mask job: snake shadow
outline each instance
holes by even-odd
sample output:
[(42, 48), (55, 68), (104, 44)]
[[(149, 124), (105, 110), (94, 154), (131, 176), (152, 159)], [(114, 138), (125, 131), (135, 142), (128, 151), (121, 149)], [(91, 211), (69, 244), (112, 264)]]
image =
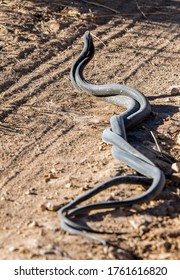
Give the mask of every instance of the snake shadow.
[[(179, 106), (171, 105), (164, 105), (157, 104), (159, 105), (152, 105), (152, 113), (149, 118), (148, 118), (146, 122), (148, 124), (151, 129), (155, 129), (155, 130), (162, 124), (167, 120), (172, 118), (174, 114), (178, 113), (179, 111)], [(150, 100), (151, 100), (151, 97), (147, 98)]]
[[(105, 210), (98, 213), (89, 213), (86, 217), (82, 218), (82, 220), (78, 218), (78, 223), (85, 225), (91, 229), (93, 228), (89, 226), (89, 222), (92, 226), (97, 223), (99, 224), (104, 221), (108, 214), (109, 219), (115, 220), (118, 218), (116, 225), (116, 227), (120, 228), (124, 228), (122, 223), (119, 221), (119, 217), (126, 217), (127, 219), (126, 224), (129, 223), (129, 218), (132, 217), (131, 221), (134, 216), (139, 217), (139, 215), (146, 217), (153, 217), (152, 222), (146, 224), (146, 231), (143, 235), (147, 234), (151, 231), (152, 232), (154, 227), (157, 227), (157, 223), (161, 226), (161, 222), (157, 218), (161, 217), (161, 218), (165, 217), (170, 219), (174, 219), (180, 215), (180, 198), (178, 194), (180, 189), (178, 182), (176, 184), (172, 183), (171, 186), (165, 187), (164, 191), (154, 200), (158, 201), (158, 205), (154, 207), (147, 206), (147, 209), (137, 210), (135, 212), (128, 208), (119, 208), (112, 210)], [(118, 255), (118, 250), (122, 250), (128, 254), (128, 259), (139, 260), (144, 259), (135, 250), (126, 244), (129, 237), (130, 238), (139, 239), (143, 234), (137, 229), (126, 227), (129, 229), (125, 232), (124, 230), (117, 230), (112, 233), (109, 232), (101, 226), (102, 236), (106, 238), (107, 245), (114, 249), (113, 250), (115, 256)], [(174, 228), (168, 233), (170, 238), (176, 238), (180, 236), (180, 231), (176, 228)], [(158, 239), (164, 240), (168, 234), (163, 231), (159, 231), (159, 233), (156, 233)], [(162, 226), (163, 229), (163, 223)]]

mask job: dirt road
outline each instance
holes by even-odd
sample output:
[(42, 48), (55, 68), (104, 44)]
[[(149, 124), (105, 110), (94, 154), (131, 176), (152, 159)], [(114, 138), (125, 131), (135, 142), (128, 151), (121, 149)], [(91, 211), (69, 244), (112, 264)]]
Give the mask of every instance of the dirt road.
[[(178, 85), (179, 65), (179, 34), (180, 14), (179, 1), (109, 0), (103, 1), (97, 0), (96, 5), (81, 1), (17, 1), (3, 1), (0, 5), (0, 149), (0, 211), (1, 215), (0, 230), (0, 259), (180, 259), (180, 201), (179, 174), (171, 169), (171, 164), (179, 160), (179, 94), (170, 88)], [(58, 203), (64, 205), (86, 190), (103, 181), (118, 174), (132, 174), (134, 171), (113, 159), (111, 153), (111, 147), (102, 143), (101, 136), (104, 129), (109, 126), (110, 116), (123, 110), (122, 109), (76, 91), (72, 86), (69, 79), (69, 73), (72, 62), (82, 49), (82, 36), (86, 30), (90, 30), (93, 36), (96, 49), (95, 57), (86, 70), (86, 78), (95, 83), (125, 83), (137, 88), (148, 97), (152, 106), (152, 114), (145, 122), (129, 133), (129, 141), (153, 160), (167, 174), (167, 182), (163, 193), (155, 200), (141, 206), (135, 206), (130, 209), (122, 209), (89, 215), (88, 222), (95, 228), (127, 232), (121, 235), (106, 236), (115, 246), (104, 247), (91, 240), (68, 234), (61, 230), (57, 212), (45, 209), (47, 204)], [(122, 199), (141, 193), (144, 188), (124, 185), (96, 197), (98, 201), (116, 198)]]

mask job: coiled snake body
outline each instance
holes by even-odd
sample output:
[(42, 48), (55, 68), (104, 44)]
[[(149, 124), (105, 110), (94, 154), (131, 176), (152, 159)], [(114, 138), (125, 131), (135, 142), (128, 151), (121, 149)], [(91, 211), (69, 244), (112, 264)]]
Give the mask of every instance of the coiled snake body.
[[(92, 58), (94, 54), (94, 46), (90, 32), (88, 30), (84, 35), (84, 47), (78, 58), (74, 62), (71, 69), (70, 76), (73, 86), (77, 89), (100, 98), (110, 103), (128, 108), (125, 112), (120, 115), (111, 117), (110, 123), (111, 127), (104, 130), (102, 137), (104, 141), (112, 145), (112, 155), (118, 160), (126, 164), (144, 176), (119, 176), (111, 179), (97, 186), (71, 202), (59, 210), (58, 214), (61, 220), (61, 227), (65, 230), (73, 234), (77, 234), (97, 240), (104, 244), (107, 242), (93, 233), (104, 233), (95, 230), (85, 225), (82, 225), (75, 221), (78, 216), (95, 209), (111, 209), (121, 207), (127, 207), (136, 204), (147, 202), (157, 196), (163, 188), (165, 183), (165, 178), (163, 172), (158, 168), (147, 158), (129, 144), (126, 137), (126, 129), (129, 130), (144, 120), (151, 113), (151, 107), (146, 97), (141, 93), (135, 89), (125, 85), (117, 84), (96, 85), (88, 83), (83, 76), (83, 70), (88, 63)], [(81, 203), (111, 186), (120, 184), (123, 183), (130, 183), (134, 184), (151, 185), (145, 192), (138, 196), (130, 199), (104, 202), (98, 203), (93, 203), (83, 206), (77, 206)]]

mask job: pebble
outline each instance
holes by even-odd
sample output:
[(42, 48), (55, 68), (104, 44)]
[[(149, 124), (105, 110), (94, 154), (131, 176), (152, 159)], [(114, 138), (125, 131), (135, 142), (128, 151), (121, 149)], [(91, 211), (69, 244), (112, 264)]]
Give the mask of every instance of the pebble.
[(24, 193), (27, 195), (37, 195), (36, 189), (34, 188), (32, 188), (30, 189)]
[(169, 88), (171, 95), (176, 95), (180, 93), (180, 85), (174, 85)]
[(180, 132), (177, 136), (176, 143), (178, 145), (180, 145)]
[(46, 205), (45, 203), (46, 210), (51, 211), (57, 211), (64, 206), (64, 203), (62, 203), (50, 201), (50, 203), (49, 201)]
[(53, 20), (49, 20), (48, 23), (48, 27), (51, 32), (56, 33), (60, 30), (60, 26), (58, 22), (56, 20), (52, 19)]
[(173, 171), (177, 172), (178, 174), (180, 171), (180, 162), (177, 162), (173, 163), (171, 167)]
[(149, 229), (146, 225), (142, 225), (141, 227), (140, 225), (140, 233), (141, 235), (149, 231)]
[(99, 143), (99, 148), (98, 146), (99, 151), (103, 151), (106, 150), (107, 145), (108, 144), (102, 141)]
[[(170, 259), (172, 254), (170, 253), (163, 253), (158, 255), (158, 259), (163, 260), (169, 260)], [(152, 257), (154, 258), (152, 259), (157, 259), (157, 255), (156, 255)]]
[(68, 183), (66, 183), (65, 186), (66, 188), (70, 188), (72, 185), (72, 183), (70, 182)]
[(45, 182), (48, 182), (52, 179), (57, 179), (58, 178), (57, 174), (58, 176), (58, 173), (56, 169), (54, 168), (53, 167), (50, 171), (50, 173), (45, 175), (44, 178), (45, 178)]
[(39, 226), (38, 222), (34, 221), (33, 221), (29, 223), (28, 226), (30, 228), (34, 227), (38, 227)]
[(47, 210), (46, 209), (46, 206), (43, 202), (38, 208), (38, 210), (43, 211)]
[(103, 149), (103, 147), (101, 146), (99, 146), (99, 151), (102, 151)]
[(46, 236), (47, 232), (45, 229), (41, 229), (40, 234), (40, 236)]
[(139, 226), (140, 225), (133, 220), (129, 220), (129, 222), (133, 227), (136, 231), (137, 230)]
[(9, 248), (9, 252), (14, 252), (18, 250), (18, 248), (13, 246)]
[(81, 187), (82, 192), (83, 191), (86, 191), (90, 189), (91, 187), (90, 188), (89, 184), (85, 184), (85, 185)]
[(107, 255), (109, 259), (127, 260), (132, 260), (133, 258), (133, 256), (126, 250), (118, 248), (111, 246), (106, 246), (105, 245), (104, 250), (105, 255)]
[(50, 250), (55, 250), (56, 248), (57, 247), (53, 244), (48, 244), (46, 247), (47, 250), (52, 251)]
[(138, 218), (130, 219), (129, 222), (133, 227), (133, 228), (137, 230), (138, 229), (142, 229), (140, 230), (144, 232), (147, 231), (147, 226), (154, 221), (153, 220), (151, 217), (136, 217)]
[(103, 199), (106, 201), (114, 201), (115, 199), (115, 195), (110, 195), (106, 197)]
[[(3, 35), (7, 35), (8, 33), (8, 28), (4, 27), (6, 26), (1, 25), (0, 28), (0, 33)], [(1, 0), (1, 5), (3, 3)], [(15, 30), (17, 30), (16, 28)], [(18, 28), (18, 30), (19, 30), (19, 29)]]
[(133, 209), (137, 211), (141, 211), (142, 210), (142, 206), (138, 204), (134, 204), (130, 207)]
[(167, 102), (175, 102), (177, 100), (175, 98), (169, 97), (164, 100)]

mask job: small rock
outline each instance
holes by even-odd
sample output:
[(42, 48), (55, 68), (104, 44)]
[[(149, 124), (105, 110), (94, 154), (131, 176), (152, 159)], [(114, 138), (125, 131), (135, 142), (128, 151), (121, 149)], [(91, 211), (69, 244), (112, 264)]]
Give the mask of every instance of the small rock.
[(153, 221), (154, 220), (150, 217), (137, 217), (133, 219), (128, 220), (130, 221), (129, 222), (134, 228), (135, 229), (141, 229), (141, 231), (147, 231), (147, 229), (148, 225), (152, 223)]
[(50, 250), (55, 250), (56, 248), (57, 247), (53, 244), (48, 244), (46, 247), (47, 250), (52, 251)]
[(19, 252), (23, 254), (29, 254), (30, 253), (30, 249), (28, 248), (23, 247), (19, 249)]
[[(3, 35), (7, 35), (8, 34), (8, 30), (5, 26), (1, 25), (0, 28), (0, 33)], [(1, 3), (2, 3), (2, 2), (1, 1)], [(18, 30), (19, 30), (19, 29), (18, 28)]]
[(143, 226), (140, 226), (139, 231), (140, 229), (140, 233), (141, 235), (145, 233), (149, 232), (149, 228), (145, 225), (141, 225)]
[(72, 8), (74, 9), (68, 8), (70, 9), (66, 9), (65, 13), (66, 11), (66, 15), (67, 15), (74, 18), (77, 17), (79, 17), (81, 15), (78, 9), (76, 8)]
[(175, 102), (177, 100), (175, 98), (169, 97), (165, 99), (165, 101), (170, 102)]
[(43, 202), (38, 208), (38, 210), (43, 211), (47, 210), (46, 209), (46, 206)]
[(45, 206), (48, 211), (57, 211), (62, 208), (64, 204), (62, 203), (50, 201), (51, 202), (48, 202)]
[(18, 248), (13, 246), (9, 248), (9, 252), (14, 252), (18, 250)]
[(99, 146), (98, 150), (99, 148), (99, 151), (101, 151), (103, 150), (103, 146)]
[(169, 88), (171, 95), (176, 95), (180, 93), (180, 85), (174, 85)]
[(110, 195), (104, 198), (106, 199), (103, 200), (108, 201), (114, 201), (115, 199), (115, 195), (113, 194), (111, 195)]
[(89, 184), (85, 184), (85, 185), (81, 187), (82, 192), (83, 191), (86, 191), (90, 189), (90, 188)]
[(129, 220), (129, 222), (133, 227), (136, 231), (137, 230), (139, 226), (140, 225), (133, 220)]
[[(170, 259), (172, 254), (170, 253), (163, 253), (158, 255), (158, 259), (163, 260), (169, 260)], [(153, 259), (157, 259), (157, 256), (156, 258), (157, 254), (156, 256), (153, 257)]]
[(51, 20), (49, 20), (48, 23), (48, 27), (51, 32), (56, 33), (59, 31), (60, 27), (59, 23), (55, 20), (53, 19)]
[(56, 179), (59, 177), (57, 176), (58, 174), (55, 168), (52, 168), (49, 173), (50, 174), (47, 174), (44, 176), (45, 180), (45, 182), (48, 182), (52, 179)]
[(138, 204), (134, 204), (130, 207), (137, 211), (141, 211), (142, 210), (142, 206)]
[(38, 227), (39, 226), (38, 222), (34, 221), (33, 221), (29, 223), (28, 226), (28, 227), (32, 228), (33, 227)]
[(37, 195), (36, 189), (34, 188), (32, 188), (30, 189), (24, 193), (27, 195)]
[(179, 145), (180, 145), (180, 132), (177, 136), (176, 140), (176, 144)]
[(177, 162), (173, 163), (171, 167), (173, 171), (177, 172), (178, 174), (180, 171), (180, 162)]
[(66, 188), (70, 188), (72, 185), (72, 183), (70, 182), (68, 183), (66, 183), (65, 186)]
[(101, 151), (102, 151), (106, 150), (107, 144), (108, 143), (106, 143), (102, 141), (101, 141), (98, 148), (100, 152)]
[(56, 175), (57, 173), (56, 169), (54, 168), (53, 167), (50, 171), (50, 173)]
[(156, 204), (155, 201), (151, 200), (149, 203), (150, 207), (153, 208), (157, 205)]
[(39, 232), (40, 236), (46, 236), (47, 232), (45, 229), (41, 229), (40, 234)]
[(105, 248), (104, 246), (104, 251), (105, 255), (107, 255), (109, 259), (127, 260), (132, 260), (133, 258), (132, 254), (126, 250), (121, 248), (117, 248), (113, 246), (106, 246)]

